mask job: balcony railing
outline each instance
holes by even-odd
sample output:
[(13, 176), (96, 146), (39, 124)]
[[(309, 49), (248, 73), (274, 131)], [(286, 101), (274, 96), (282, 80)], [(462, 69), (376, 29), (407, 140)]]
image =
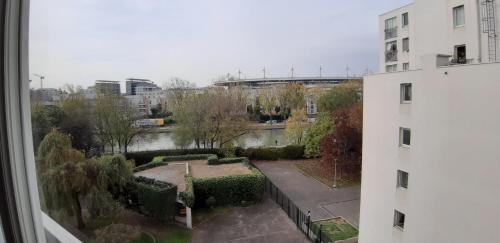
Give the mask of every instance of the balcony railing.
[(397, 37), (398, 33), (397, 31), (397, 27), (395, 27), (391, 28), (385, 29), (385, 39), (388, 39)]
[(393, 62), (397, 61), (397, 52), (398, 54), (397, 50), (393, 50), (395, 51), (387, 51), (385, 54), (385, 61), (388, 62)]

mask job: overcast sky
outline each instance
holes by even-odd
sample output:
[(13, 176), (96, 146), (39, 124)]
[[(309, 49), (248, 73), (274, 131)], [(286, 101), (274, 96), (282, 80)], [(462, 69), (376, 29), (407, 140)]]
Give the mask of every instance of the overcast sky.
[[(31, 0), (30, 33), (30, 72), (45, 75), (44, 87), (60, 87), (66, 84), (89, 86), (97, 79), (115, 80), (122, 81), (130, 77), (150, 79), (161, 85), (172, 77), (181, 77), (202, 86), (210, 85), (216, 77), (229, 73), (237, 75), (238, 70), (242, 70), (242, 78), (261, 77), (263, 66), (267, 71), (267, 76), (289, 76), (292, 64), (295, 69), (295, 76), (318, 76), (319, 66), (323, 66), (323, 76), (345, 76), (347, 64), (351, 69), (350, 73), (361, 74), (366, 68), (377, 71), (378, 33), (378, 15), (409, 2), (409, 0), (204, 0), (195, 1), (185, 0)], [(40, 86), (38, 78), (32, 75), (32, 86), (36, 88)]]

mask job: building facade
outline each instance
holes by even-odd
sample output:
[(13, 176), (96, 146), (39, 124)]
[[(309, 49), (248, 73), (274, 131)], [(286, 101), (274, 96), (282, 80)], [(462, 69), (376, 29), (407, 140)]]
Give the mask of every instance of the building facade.
[(498, 58), (498, 28), (500, 20), (497, 16), (499, 12), (498, 0), (416, 0), (415, 2), (379, 16), (379, 39), (381, 55), (379, 54), (380, 72), (390, 72), (420, 69), (422, 65), (420, 57), (424, 55), (437, 53), (450, 56), (450, 64), (468, 64), (496, 62)]
[(100, 93), (113, 94), (120, 95), (121, 91), (120, 90), (120, 83), (119, 81), (101, 80), (96, 80), (95, 82), (94, 91), (95, 89), (96, 93)]
[[(500, 185), (500, 149), (500, 136), (498, 136), (500, 120), (500, 63), (496, 62), (497, 42), (486, 44), (493, 39), (488, 36), (489, 32), (498, 31), (498, 19), (492, 18), (499, 10), (496, 1), (487, 0), (416, 0), (414, 3), (381, 16), (381, 38), (384, 44), (380, 52), (380, 74), (364, 77), (363, 159), (359, 242), (364, 243), (471, 242), (493, 243), (500, 242), (499, 224), (497, 219), (500, 215), (500, 196), (497, 192)], [(407, 58), (398, 55), (397, 70), (386, 70), (386, 51), (385, 47), (387, 33), (386, 20), (395, 17), (398, 24), (406, 11), (409, 17), (408, 35), (410, 39), (410, 48)], [(410, 69), (402, 71), (402, 66), (406, 61), (410, 62)], [(398, 34), (396, 38), (399, 45), (405, 35)]]
[(128, 78), (126, 81), (126, 94), (129, 95), (135, 95), (139, 92), (152, 91), (156, 90), (160, 90), (162, 89), (155, 84), (155, 83), (147, 79)]

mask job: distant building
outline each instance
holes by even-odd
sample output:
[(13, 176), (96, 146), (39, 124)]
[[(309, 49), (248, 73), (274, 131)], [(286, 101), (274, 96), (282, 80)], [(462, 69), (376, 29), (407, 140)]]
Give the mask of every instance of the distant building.
[(129, 95), (135, 95), (139, 92), (144, 92), (149, 91), (160, 90), (162, 89), (153, 82), (147, 79), (128, 78), (126, 81), (126, 94)]
[(262, 90), (271, 89), (285, 85), (294, 83), (303, 84), (306, 90), (305, 99), (305, 106), (307, 114), (310, 118), (314, 118), (318, 111), (316, 103), (320, 93), (331, 89), (337, 85), (349, 81), (359, 81), (363, 79), (359, 77), (285, 77), (280, 78), (266, 78), (244, 79), (221, 81), (215, 82), (214, 85), (231, 88), (234, 87), (240, 87), (246, 90), (250, 96), (249, 105), (255, 105), (260, 93)]
[(34, 89), (30, 90), (30, 97), (32, 102), (38, 102), (47, 105), (52, 105), (62, 100), (64, 95), (63, 91), (53, 88), (45, 88), (41, 89)]
[(101, 80), (96, 80), (95, 83), (95, 92), (98, 93), (103, 93), (120, 95), (121, 91), (120, 90), (120, 83), (119, 81)]

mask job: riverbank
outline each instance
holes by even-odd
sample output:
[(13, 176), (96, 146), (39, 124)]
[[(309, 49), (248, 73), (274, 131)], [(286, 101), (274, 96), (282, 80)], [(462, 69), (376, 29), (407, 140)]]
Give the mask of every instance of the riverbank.
[[(253, 130), (268, 130), (281, 129), (285, 129), (286, 125), (284, 122), (282, 123), (267, 124), (265, 123), (251, 123), (250, 125), (250, 129)], [(172, 132), (175, 128), (177, 126), (173, 125), (171, 126), (159, 127), (146, 131), (146, 133), (168, 133)]]

